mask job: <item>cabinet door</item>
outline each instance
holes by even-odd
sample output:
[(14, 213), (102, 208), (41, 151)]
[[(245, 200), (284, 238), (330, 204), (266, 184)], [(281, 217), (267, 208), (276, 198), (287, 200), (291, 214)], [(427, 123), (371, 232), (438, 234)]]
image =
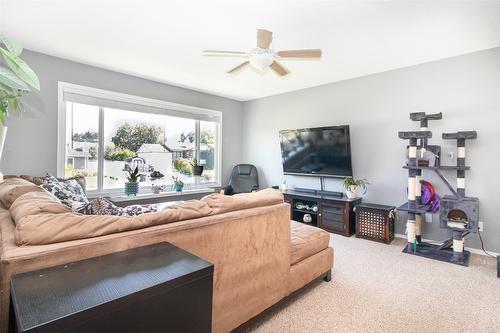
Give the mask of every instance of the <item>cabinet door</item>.
[(321, 227), (325, 229), (329, 230), (333, 232), (344, 233), (346, 232), (345, 217), (345, 205), (340, 205), (321, 203)]

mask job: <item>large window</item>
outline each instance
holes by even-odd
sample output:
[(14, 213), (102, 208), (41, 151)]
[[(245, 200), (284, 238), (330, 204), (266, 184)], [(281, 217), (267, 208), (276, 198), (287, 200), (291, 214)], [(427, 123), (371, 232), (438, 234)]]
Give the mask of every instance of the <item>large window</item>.
[[(220, 185), (220, 142), (221, 112), (169, 103), (63, 83), (59, 83), (59, 123), (58, 174), (65, 177), (76, 176), (86, 176), (87, 189), (98, 193), (123, 191), (125, 185), (127, 171), (138, 167), (141, 175), (140, 180), (141, 192), (147, 192), (154, 185), (162, 186), (167, 191), (172, 187), (174, 177), (183, 180), (186, 189)], [(195, 158), (204, 168), (202, 176), (194, 176), (192, 164)]]

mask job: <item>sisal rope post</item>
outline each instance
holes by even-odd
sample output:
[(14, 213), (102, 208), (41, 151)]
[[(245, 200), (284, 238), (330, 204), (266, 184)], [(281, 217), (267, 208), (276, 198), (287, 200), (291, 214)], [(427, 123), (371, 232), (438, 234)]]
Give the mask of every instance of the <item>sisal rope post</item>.
[[(422, 203), (421, 202), (421, 186), (422, 174), (422, 170), (416, 170), (415, 185), (415, 200), (417, 205)], [(415, 223), (416, 239), (418, 243), (421, 243), (422, 225), (422, 217), (421, 213), (416, 215)]]
[[(461, 138), (460, 138), (458, 139), (457, 140), (457, 166), (460, 167), (465, 167), (465, 139)], [(462, 197), (465, 197), (465, 170), (457, 170), (457, 194)]]
[[(409, 208), (416, 208), (416, 195), (415, 191), (416, 187), (416, 180), (417, 170), (413, 168), (408, 168), (408, 204)], [(407, 225), (407, 241), (408, 239), (407, 247), (409, 251), (413, 251), (414, 244), (416, 235), (416, 230), (415, 226), (416, 214), (413, 212), (408, 212)], [(417, 167), (417, 139), (411, 137), (409, 147), (409, 161), (408, 165), (411, 167)]]
[(453, 260), (456, 261), (462, 261), (464, 257), (464, 242), (462, 232), (455, 230), (453, 232)]

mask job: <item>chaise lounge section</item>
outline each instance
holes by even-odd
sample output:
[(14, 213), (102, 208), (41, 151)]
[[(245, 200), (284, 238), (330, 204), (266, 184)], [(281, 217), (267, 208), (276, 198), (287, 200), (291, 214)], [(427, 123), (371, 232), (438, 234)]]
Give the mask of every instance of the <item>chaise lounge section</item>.
[(214, 194), (199, 200), (193, 200), (163, 211), (134, 217), (91, 216), (74, 213), (60, 203), (53, 197), (28, 181), (17, 178), (0, 184), (0, 211), (1, 259), (0, 265), (1, 281), (1, 333), (7, 332), (9, 308), (10, 277), (14, 274), (62, 264), (160, 242), (169, 242), (213, 263), (215, 267), (214, 274), (212, 332), (229, 332), (316, 278), (325, 277), (328, 281), (333, 265), (333, 249), (328, 246), (329, 234), (320, 229), (290, 221), (290, 206), (283, 202), (282, 194), (274, 190), (265, 190), (255, 193), (227, 196)]

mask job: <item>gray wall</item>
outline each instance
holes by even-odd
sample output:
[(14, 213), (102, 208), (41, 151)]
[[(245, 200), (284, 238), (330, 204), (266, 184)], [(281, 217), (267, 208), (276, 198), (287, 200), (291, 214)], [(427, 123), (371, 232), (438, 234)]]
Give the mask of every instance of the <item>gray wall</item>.
[[(400, 205), (406, 201), (407, 172), (401, 168), (405, 162), (405, 141), (398, 139), (397, 134), (398, 130), (417, 130), (419, 125), (409, 120), (409, 113), (419, 111), (443, 113), (443, 120), (430, 123), (434, 138), (429, 142), (443, 145), (444, 157), (441, 163), (454, 165), (455, 161), (445, 156), (448, 151), (455, 151), (455, 143), (441, 141), (441, 133), (469, 129), (478, 131), (478, 139), (467, 144), (467, 164), (473, 168), (466, 176), (466, 194), (480, 198), (480, 213), (484, 226), (484, 238), (487, 249), (500, 253), (500, 229), (498, 188), (500, 184), (500, 149), (498, 145), (500, 138), (500, 47), (490, 50), (317, 87), (248, 102), (244, 104), (243, 121), (243, 161), (257, 165), (263, 185), (279, 185), (285, 177), (290, 187), (299, 186), (319, 189), (319, 179), (310, 177), (283, 176), (279, 149), (278, 130), (285, 129), (347, 124), (351, 126), (351, 138), (354, 177), (370, 179), (371, 184), (365, 197), (366, 202), (394, 205)], [(449, 230), (439, 228), (436, 215), (433, 223), (424, 223), (423, 237), (438, 240), (448, 238)], [(428, 180), (435, 184), (440, 194), (447, 194), (447, 190), (437, 177), (431, 174), (426, 174)], [(341, 190), (340, 181), (331, 179), (325, 183), (328, 190)], [(405, 232), (404, 216), (401, 212), (397, 225), (396, 232), (401, 234)], [(467, 245), (478, 248), (477, 234), (469, 235)], [(456, 175), (452, 172), (447, 175), (454, 185)]]
[(33, 92), (24, 99), (26, 112), (10, 118), (6, 124), (9, 128), (2, 160), (1, 169), (4, 174), (27, 174), (40, 175), (47, 172), (56, 173), (57, 143), (57, 111), (58, 81), (61, 81), (150, 98), (222, 111), (223, 115), (222, 169), (223, 183), (227, 180), (232, 166), (240, 161), (242, 103), (237, 101), (151, 81), (74, 62), (26, 50), (23, 54), (23, 58), (39, 75), (41, 83), (41, 90)]

